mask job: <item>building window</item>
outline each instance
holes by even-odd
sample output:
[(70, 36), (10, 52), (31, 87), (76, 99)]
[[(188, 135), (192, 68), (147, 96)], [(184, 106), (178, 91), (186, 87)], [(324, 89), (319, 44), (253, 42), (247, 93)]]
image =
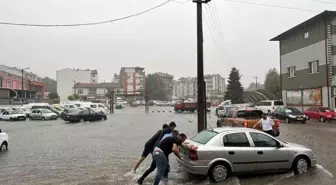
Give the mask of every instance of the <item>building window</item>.
[(94, 88), (90, 88), (89, 90), (89, 94), (96, 94), (96, 89)]
[(309, 64), (309, 72), (310, 74), (319, 73), (319, 61), (315, 61), (307, 63)]
[(77, 94), (83, 94), (83, 89), (78, 89), (77, 92)]
[(304, 33), (304, 39), (307, 39), (309, 36), (309, 32), (305, 32), (307, 33)]
[(95, 83), (95, 79), (92, 79), (92, 82)]
[(7, 80), (7, 88), (12, 88), (12, 81), (11, 80)]
[(96, 74), (91, 74), (94, 79), (95, 75)]
[(287, 71), (288, 69), (288, 76), (289, 78), (294, 77), (295, 77), (295, 66), (291, 66), (293, 67), (288, 67)]

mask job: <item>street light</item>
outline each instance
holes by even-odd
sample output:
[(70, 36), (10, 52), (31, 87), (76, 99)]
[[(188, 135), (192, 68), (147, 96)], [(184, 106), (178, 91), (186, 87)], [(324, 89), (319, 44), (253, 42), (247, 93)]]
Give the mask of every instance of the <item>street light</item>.
[(76, 80), (72, 79), (72, 80), (74, 83), (74, 93), (72, 94), (76, 94)]
[(21, 91), (22, 89), (21, 98), (21, 105), (23, 105), (23, 100), (24, 86), (24, 70), (27, 70), (31, 68), (27, 67), (25, 69), (24, 67), (21, 71), (22, 75), (22, 87)]

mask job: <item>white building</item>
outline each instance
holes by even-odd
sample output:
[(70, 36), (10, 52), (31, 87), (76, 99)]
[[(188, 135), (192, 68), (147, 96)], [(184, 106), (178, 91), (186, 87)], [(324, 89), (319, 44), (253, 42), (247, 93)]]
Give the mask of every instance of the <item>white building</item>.
[(74, 85), (77, 83), (98, 83), (98, 74), (97, 70), (93, 70), (85, 69), (87, 70), (65, 68), (57, 71), (56, 72), (57, 88), (57, 92), (60, 97), (60, 100), (67, 100), (67, 96), (74, 94)]
[(120, 84), (118, 83), (76, 83), (74, 87), (73, 87), (78, 95), (81, 96), (86, 96), (88, 100), (106, 99), (107, 98), (106, 96), (109, 91), (115, 91), (115, 93), (117, 89), (120, 88)]
[(145, 73), (144, 68), (138, 67), (122, 67), (120, 71), (119, 80), (124, 92), (125, 92), (130, 95), (135, 94), (133, 95), (140, 94), (142, 93), (139, 91), (144, 91), (145, 87)]
[(225, 78), (222, 77), (218, 74), (214, 74), (210, 75), (205, 75), (204, 80), (205, 78), (206, 86), (206, 90), (207, 96), (209, 96), (213, 93), (224, 93), (225, 91)]

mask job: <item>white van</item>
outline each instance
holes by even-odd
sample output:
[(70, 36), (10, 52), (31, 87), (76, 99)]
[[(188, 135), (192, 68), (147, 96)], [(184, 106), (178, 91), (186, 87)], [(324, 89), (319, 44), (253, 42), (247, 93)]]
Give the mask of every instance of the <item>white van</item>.
[(263, 100), (256, 104), (255, 108), (260, 110), (264, 113), (267, 114), (271, 114), (276, 108), (280, 107), (284, 107), (284, 103), (280, 100)]
[(96, 111), (96, 112), (100, 112), (100, 111), (106, 114), (109, 113), (109, 110), (104, 104), (100, 103), (91, 103), (90, 106), (90, 108)]

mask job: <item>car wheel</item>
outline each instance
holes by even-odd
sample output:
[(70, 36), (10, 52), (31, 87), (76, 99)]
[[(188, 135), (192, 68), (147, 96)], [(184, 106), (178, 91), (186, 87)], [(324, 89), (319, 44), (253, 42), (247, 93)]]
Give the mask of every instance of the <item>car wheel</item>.
[(286, 123), (290, 123), (289, 119), (287, 117), (285, 120)]
[(11, 121), (13, 121), (13, 118), (8, 119)]
[(325, 122), (325, 119), (322, 117), (320, 117), (320, 122)]
[(85, 121), (82, 117), (79, 121), (79, 122), (84, 123)]
[(230, 169), (227, 164), (223, 163), (215, 163), (210, 169), (208, 174), (211, 181), (214, 182), (221, 182), (228, 178), (228, 177), (230, 173)]
[(299, 175), (300, 175), (308, 171), (309, 167), (310, 167), (308, 158), (304, 156), (300, 156), (298, 157), (294, 160), (293, 165), (294, 174)]
[(45, 120), (45, 117), (42, 117), (41, 120)]
[(0, 149), (1, 152), (8, 150), (8, 145), (6, 141), (5, 141), (1, 144)]

